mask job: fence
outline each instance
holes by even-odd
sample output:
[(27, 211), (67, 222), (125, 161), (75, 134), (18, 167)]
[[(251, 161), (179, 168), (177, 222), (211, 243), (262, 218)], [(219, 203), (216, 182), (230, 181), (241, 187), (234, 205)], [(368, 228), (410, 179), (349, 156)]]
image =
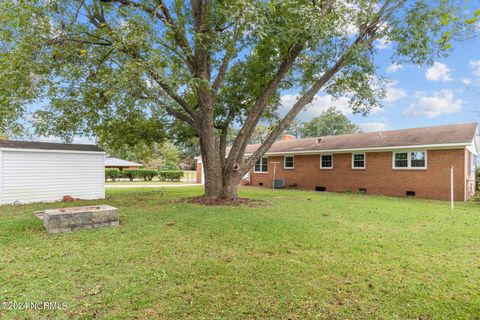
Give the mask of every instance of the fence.
[(182, 182), (191, 183), (196, 183), (196, 171), (183, 171), (184, 175), (184, 176), (181, 180)]

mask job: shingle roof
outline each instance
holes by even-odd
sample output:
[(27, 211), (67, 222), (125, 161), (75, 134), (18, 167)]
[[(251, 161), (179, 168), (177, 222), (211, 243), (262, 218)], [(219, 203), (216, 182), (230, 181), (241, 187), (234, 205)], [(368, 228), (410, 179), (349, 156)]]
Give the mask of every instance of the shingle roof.
[(99, 152), (103, 152), (104, 150), (95, 145), (83, 144), (52, 143), (24, 141), (0, 140), (0, 148), (26, 149), (54, 150), (71, 151)]
[[(460, 124), (408, 129), (372, 132), (332, 136), (309, 138), (275, 142), (267, 153), (299, 153), (308, 151), (313, 152), (318, 151), (349, 150), (375, 148), (409, 147), (431, 145), (435, 145), (471, 143), (476, 131), (477, 123), (469, 123), (465, 124)], [(245, 154), (252, 154), (260, 145), (258, 144), (247, 145)]]
[(143, 166), (142, 164), (125, 160), (117, 158), (106, 158), (105, 162), (105, 166), (120, 167), (139, 167)]

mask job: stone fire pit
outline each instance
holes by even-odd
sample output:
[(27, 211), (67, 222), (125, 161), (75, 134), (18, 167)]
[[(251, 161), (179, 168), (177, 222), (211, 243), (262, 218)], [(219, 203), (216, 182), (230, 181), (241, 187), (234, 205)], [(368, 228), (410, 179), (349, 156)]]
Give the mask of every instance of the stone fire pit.
[(84, 229), (90, 229), (99, 227), (116, 226), (119, 224), (118, 209), (114, 207), (106, 205), (100, 205), (98, 206), (89, 206), (77, 207), (54, 209), (50, 209), (42, 211), (38, 211), (34, 213), (38, 218), (43, 220), (46, 229), (48, 233), (56, 233)]

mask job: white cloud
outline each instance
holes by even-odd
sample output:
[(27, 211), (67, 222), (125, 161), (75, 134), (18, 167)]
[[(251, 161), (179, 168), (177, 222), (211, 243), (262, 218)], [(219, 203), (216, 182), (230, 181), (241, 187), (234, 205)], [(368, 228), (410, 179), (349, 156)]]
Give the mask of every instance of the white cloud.
[(390, 42), (385, 38), (381, 38), (377, 40), (374, 43), (375, 48), (380, 49), (387, 49), (391, 47), (391, 42)]
[(435, 92), (431, 95), (425, 95), (424, 93), (416, 92), (416, 99), (404, 112), (404, 114), (412, 116), (425, 116), (429, 118), (433, 118), (440, 115), (446, 114), (457, 113), (461, 111), (464, 101), (455, 98), (454, 93), (452, 90), (445, 89), (440, 91)]
[(480, 78), (480, 60), (472, 60), (474, 61), (470, 61), (469, 65), (472, 71), (472, 73), (475, 77)]
[(392, 63), (387, 67), (387, 73), (396, 73), (396, 72), (404, 69), (404, 66), (402, 64)]
[(429, 81), (439, 81), (446, 82), (454, 80), (451, 76), (451, 69), (445, 64), (437, 62), (433, 62), (435, 63), (431, 67), (426, 70), (425, 75), (426, 79)]
[(367, 123), (362, 123), (358, 124), (363, 132), (382, 131), (388, 130), (389, 129), (389, 125), (387, 123), (383, 122), (365, 122)]
[[(324, 96), (317, 95), (312, 102), (305, 107), (303, 111), (298, 114), (297, 118), (304, 121), (308, 121), (315, 117), (320, 115), (324, 111), (330, 107), (334, 107), (338, 110), (345, 114), (351, 114), (352, 111), (349, 105), (350, 98), (343, 96), (335, 99), (330, 95), (322, 95)], [(298, 95), (283, 95), (281, 98), (281, 105), (279, 109), (280, 116), (284, 116), (290, 109), (298, 99)]]
[(389, 103), (389, 102), (393, 102), (403, 98), (406, 97), (406, 92), (402, 89), (395, 86), (398, 84), (398, 81), (394, 80), (387, 84), (386, 89), (386, 95), (383, 101)]
[(470, 86), (472, 84), (472, 80), (467, 78), (463, 78), (462, 81), (462, 83), (466, 86)]

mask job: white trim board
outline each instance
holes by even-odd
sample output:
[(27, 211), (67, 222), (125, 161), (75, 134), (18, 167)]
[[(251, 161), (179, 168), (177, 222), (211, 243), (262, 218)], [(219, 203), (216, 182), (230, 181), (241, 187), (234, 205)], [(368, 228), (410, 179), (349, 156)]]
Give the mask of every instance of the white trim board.
[[(466, 142), (462, 143), (443, 144), (423, 145), (402, 146), (384, 147), (357, 148), (343, 149), (316, 150), (310, 150), (291, 152), (293, 151), (277, 152), (269, 152), (265, 153), (265, 156), (269, 156), (289, 154), (293, 154), (297, 155), (302, 154), (313, 154), (313, 155), (325, 153), (346, 153), (379, 152), (387, 152), (395, 150), (406, 150), (427, 149), (431, 150), (438, 149), (462, 149), (471, 144), (471, 142)], [(245, 156), (249, 156), (254, 153), (245, 153)]]
[(36, 149), (16, 148), (0, 148), (0, 151), (10, 152), (38, 152), (65, 153), (79, 153), (86, 154), (84, 153), (93, 154), (105, 154), (105, 152), (103, 151), (92, 151), (72, 150), (67, 150), (47, 149)]

